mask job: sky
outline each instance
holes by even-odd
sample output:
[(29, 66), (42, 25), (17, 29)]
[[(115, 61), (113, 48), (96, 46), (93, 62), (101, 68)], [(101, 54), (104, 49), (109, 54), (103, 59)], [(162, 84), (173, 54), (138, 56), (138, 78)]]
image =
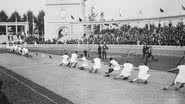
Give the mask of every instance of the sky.
[[(87, 4), (86, 2), (87, 7), (87, 11), (89, 12), (91, 7), (94, 6), (95, 6), (95, 11), (98, 13), (104, 11), (105, 17), (105, 18), (110, 19), (124, 19), (143, 18), (147, 18), (165, 16), (169, 16), (174, 15), (185, 14), (185, 11), (182, 10), (181, 5), (181, 4), (185, 5), (185, 0), (87, 0)], [(17, 11), (21, 14), (22, 14), (28, 11), (28, 10), (32, 10), (36, 16), (40, 10), (45, 10), (45, 6), (46, 0), (0, 0), (0, 10), (4, 9), (7, 13), (9, 15), (16, 10)], [(164, 9), (164, 13), (161, 13), (159, 9), (161, 8)], [(120, 12), (122, 16), (121, 17), (119, 16)]]

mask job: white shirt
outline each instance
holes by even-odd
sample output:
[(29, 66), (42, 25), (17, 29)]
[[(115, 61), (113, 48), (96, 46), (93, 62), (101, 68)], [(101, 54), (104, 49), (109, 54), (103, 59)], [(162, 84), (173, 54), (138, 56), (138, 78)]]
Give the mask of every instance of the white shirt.
[(81, 60), (83, 61), (82, 66), (84, 67), (88, 66), (88, 63), (86, 57), (82, 57)]
[(28, 53), (28, 49), (24, 48), (22, 50), (23, 55), (24, 54)]
[(140, 65), (139, 68), (138, 78), (145, 80), (147, 80), (150, 75), (148, 74), (147, 74), (149, 70), (149, 67), (145, 65)]
[(75, 53), (73, 53), (71, 57), (71, 62), (76, 62), (78, 57), (79, 56)]
[(185, 65), (180, 65), (177, 67), (179, 70), (179, 72), (176, 78), (175, 83), (177, 82), (184, 83), (185, 83)]
[(113, 65), (111, 66), (119, 66), (118, 62), (114, 60), (112, 60), (109, 62)]
[(19, 47), (17, 48), (19, 52), (22, 50), (21, 47)]
[(123, 71), (122, 69), (121, 75), (122, 75), (126, 77), (130, 76), (132, 74), (130, 74), (133, 68), (133, 64), (129, 63), (125, 63), (124, 66)]
[(80, 59), (84, 62), (87, 62), (87, 59), (84, 57), (83, 57)]
[(112, 64), (112, 68), (115, 70), (120, 70), (120, 67), (117, 61), (113, 60), (111, 60), (110, 63)]
[(14, 50), (14, 46), (10, 46), (10, 51), (13, 51)]
[(67, 62), (68, 64), (68, 60), (69, 56), (67, 55), (63, 55), (62, 58), (62, 63), (66, 64)]
[(14, 50), (17, 51), (18, 46), (14, 46)]
[(8, 49), (10, 49), (10, 46), (8, 45), (5, 47)]
[(93, 59), (94, 63), (94, 68), (101, 68), (101, 60), (99, 58), (95, 58)]

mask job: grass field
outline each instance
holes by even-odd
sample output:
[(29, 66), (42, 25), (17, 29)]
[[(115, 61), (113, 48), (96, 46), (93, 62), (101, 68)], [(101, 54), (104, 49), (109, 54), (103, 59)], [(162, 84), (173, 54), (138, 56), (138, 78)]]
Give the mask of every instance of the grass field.
[(12, 104), (56, 104), (56, 103), (54, 103), (42, 96), (37, 93), (24, 85), (23, 84), (8, 76), (5, 73), (14, 77), (25, 84), (32, 88), (38, 92), (42, 93), (42, 94), (47, 96), (51, 99), (58, 103), (59, 104), (73, 104), (73, 103), (66, 99), (61, 97), (62, 96), (57, 95), (54, 93), (41, 86), (40, 86), (29, 80), (19, 75), (14, 73), (7, 69), (1, 66), (0, 65), (0, 69), (3, 71), (0, 71), (0, 80), (2, 80), (4, 84), (3, 85), (2, 90), (6, 95), (11, 103)]
[[(155, 56), (158, 60), (159, 61), (155, 61), (149, 60), (148, 65), (151, 68), (155, 70), (165, 71), (170, 69), (176, 67), (176, 66), (179, 62), (182, 57), (170, 56)], [(117, 53), (108, 53), (108, 57), (112, 57), (116, 60), (121, 64), (122, 64), (128, 61), (132, 63), (136, 66), (140, 65), (144, 63), (142, 56), (143, 55), (139, 55), (135, 56), (133, 55), (126, 57), (128, 55), (120, 53), (119, 54)], [(54, 50), (46, 50), (42, 49), (44, 50), (30, 50), (33, 52), (38, 52), (50, 54), (57, 55), (62, 55), (65, 53), (63, 52), (68, 52), (69, 54), (75, 51)], [(98, 57), (98, 54), (95, 52), (89, 52), (89, 56), (91, 56), (87, 59), (91, 59), (95, 57)], [(185, 59), (183, 59), (181, 63), (181, 64), (185, 63)], [(107, 61), (106, 62), (109, 60), (103, 60), (104, 62)], [(82, 52), (79, 52), (79, 54), (82, 54)]]
[[(33, 91), (26, 87), (20, 83), (1, 72), (0, 73), (0, 78), (4, 83), (2, 90), (8, 96), (9, 100), (13, 102), (13, 104), (55, 104), (42, 96), (39, 95)], [(31, 81), (19, 75), (12, 72), (4, 67), (1, 66), (0, 69), (4, 71), (8, 74), (16, 78), (22, 82), (30, 86), (30, 87), (35, 89), (36, 91), (41, 92), (45, 95), (57, 102), (59, 104), (73, 104), (73, 103), (66, 99), (50, 91), (43, 87), (38, 85)], [(171, 68), (176, 67), (176, 65), (179, 61), (181, 58), (182, 57), (164, 56), (157, 56), (155, 57), (159, 59), (158, 61), (149, 61), (149, 67), (155, 70), (165, 71), (170, 69)], [(137, 55), (137, 56), (132, 55), (128, 57), (126, 57), (126, 54), (122, 54), (108, 53), (108, 57), (113, 57), (121, 64), (122, 64), (127, 61), (128, 61), (134, 64), (135, 66), (143, 64), (143, 60), (141, 55)], [(46, 50), (42, 49), (44, 50), (31, 50), (32, 52), (36, 52), (47, 53), (53, 55), (61, 55), (65, 52), (64, 51), (58, 50)], [(90, 56), (89, 59), (91, 59), (95, 57), (97, 57), (97, 53), (93, 52), (89, 53)], [(3, 49), (1, 49), (0, 53), (5, 53), (7, 52)], [(73, 53), (70, 51), (68, 51), (68, 53)], [(185, 61), (184, 59), (182, 62), (183, 64)], [(103, 61), (107, 61), (109, 60), (105, 60)]]

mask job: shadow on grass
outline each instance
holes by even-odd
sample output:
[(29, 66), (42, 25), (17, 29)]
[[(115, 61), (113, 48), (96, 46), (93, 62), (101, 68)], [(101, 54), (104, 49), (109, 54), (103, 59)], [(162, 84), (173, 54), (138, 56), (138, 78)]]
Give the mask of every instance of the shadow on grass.
[[(13, 104), (46, 104), (55, 104), (44, 97), (36, 93), (27, 87), (13, 79), (4, 74), (0, 71), (0, 79), (4, 82), (3, 89), (3, 90), (8, 97), (11, 102), (13, 102)], [(67, 99), (56, 94), (41, 86), (17, 74), (2, 66), (0, 66), (0, 69), (5, 72), (9, 75), (13, 76), (14, 77), (20, 81), (24, 83), (38, 92), (46, 96), (54, 101), (59, 104), (75, 104), (73, 103)]]

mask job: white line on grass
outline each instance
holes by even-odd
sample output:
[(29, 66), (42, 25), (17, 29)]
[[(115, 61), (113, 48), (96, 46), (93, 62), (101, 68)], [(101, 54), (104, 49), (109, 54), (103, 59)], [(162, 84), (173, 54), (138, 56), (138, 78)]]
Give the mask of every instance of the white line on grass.
[(21, 81), (14, 77), (2, 70), (0, 70), (1, 72), (10, 77), (18, 82), (22, 84), (31, 90), (35, 92), (45, 98), (52, 102), (52, 103), (57, 104), (59, 104), (47, 96), (41, 93), (40, 93), (31, 87)]

